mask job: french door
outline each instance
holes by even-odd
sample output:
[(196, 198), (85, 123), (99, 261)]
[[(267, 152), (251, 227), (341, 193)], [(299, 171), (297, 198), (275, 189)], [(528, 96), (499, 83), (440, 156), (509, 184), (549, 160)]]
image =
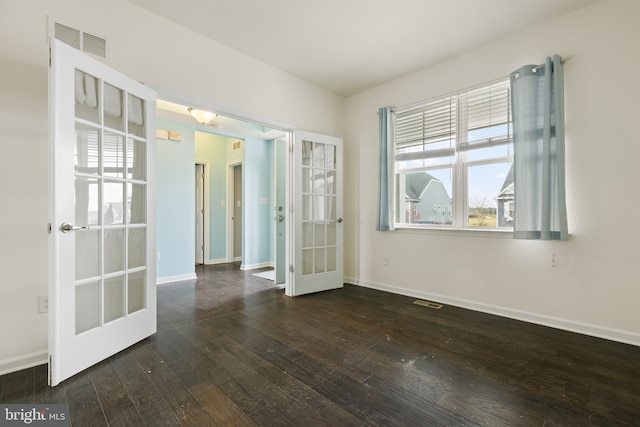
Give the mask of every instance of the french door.
[(287, 295), (294, 296), (343, 287), (343, 186), (342, 182), (343, 176), (342, 139), (334, 137), (299, 131), (295, 131), (294, 136), (293, 174), (292, 191), (294, 203), (292, 224), (293, 230), (293, 262), (291, 269), (292, 282), (286, 288)]
[(155, 209), (155, 108), (156, 96), (153, 91), (58, 40), (52, 40), (49, 77), (50, 105), (50, 221), (49, 354), (50, 384), (54, 385), (156, 332)]

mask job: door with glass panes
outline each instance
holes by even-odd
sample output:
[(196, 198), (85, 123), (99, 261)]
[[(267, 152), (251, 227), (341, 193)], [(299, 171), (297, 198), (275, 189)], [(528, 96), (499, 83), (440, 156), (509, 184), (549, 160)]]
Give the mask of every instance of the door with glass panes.
[(50, 77), (49, 81), (51, 137), (50, 222), (51, 235), (49, 300), (50, 304), (50, 332), (49, 349), (51, 386), (56, 384), (156, 332), (154, 163), (155, 159), (155, 92), (58, 40), (52, 40)]
[(343, 226), (342, 211), (343, 207), (342, 192), (342, 139), (335, 137), (299, 131), (294, 132), (294, 144), (293, 167), (295, 179), (291, 184), (294, 197), (293, 219), (294, 261), (291, 267), (293, 280), (286, 289), (287, 295), (300, 295), (343, 287)]

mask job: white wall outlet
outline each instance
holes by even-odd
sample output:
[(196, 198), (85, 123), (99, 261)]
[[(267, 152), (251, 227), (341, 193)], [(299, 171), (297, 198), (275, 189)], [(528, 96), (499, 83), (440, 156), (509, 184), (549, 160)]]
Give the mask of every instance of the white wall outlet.
[(40, 295), (38, 298), (38, 313), (42, 314), (48, 312), (48, 296), (46, 295)]
[(161, 256), (160, 252), (157, 252), (156, 255), (156, 260), (157, 262), (161, 260)]
[(389, 264), (389, 257), (386, 255), (384, 255), (383, 258), (383, 264), (384, 266), (388, 266)]

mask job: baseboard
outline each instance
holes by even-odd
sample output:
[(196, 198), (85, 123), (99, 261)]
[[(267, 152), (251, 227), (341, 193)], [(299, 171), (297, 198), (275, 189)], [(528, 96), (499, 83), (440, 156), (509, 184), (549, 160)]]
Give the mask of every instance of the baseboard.
[(366, 281), (350, 277), (345, 277), (345, 283), (417, 298), (500, 316), (568, 331), (596, 337), (633, 345), (640, 346), (640, 334), (628, 331), (616, 329), (549, 316), (482, 303), (425, 292), (376, 282)]
[(170, 276), (161, 277), (156, 279), (156, 284), (159, 285), (170, 283), (197, 279), (197, 277), (195, 273), (189, 273), (189, 274)]
[(227, 259), (225, 258), (220, 258), (222, 259), (217, 259), (209, 260), (205, 262), (205, 265), (209, 265), (222, 264), (228, 263)]
[(10, 373), (15, 372), (35, 366), (39, 366), (48, 362), (48, 350), (44, 350), (8, 359), (0, 360), (0, 375), (4, 375)]
[(240, 270), (251, 270), (260, 268), (273, 267), (273, 263), (271, 262), (263, 262), (265, 263), (247, 264), (248, 265), (243, 264), (240, 266)]

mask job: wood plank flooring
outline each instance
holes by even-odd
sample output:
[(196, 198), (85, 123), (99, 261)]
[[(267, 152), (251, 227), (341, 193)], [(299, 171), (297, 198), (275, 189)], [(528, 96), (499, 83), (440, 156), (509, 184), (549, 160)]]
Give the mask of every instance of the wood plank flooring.
[(412, 304), (415, 299), (348, 285), (343, 289), (295, 298), (285, 298), (282, 289), (238, 269), (238, 264), (197, 267), (198, 280), (158, 287), (158, 333), (53, 388), (46, 386), (46, 366), (40, 366), (0, 377), (0, 403), (69, 403), (73, 426), (447, 426), (587, 426), (640, 425), (640, 348), (448, 306), (438, 310)]

